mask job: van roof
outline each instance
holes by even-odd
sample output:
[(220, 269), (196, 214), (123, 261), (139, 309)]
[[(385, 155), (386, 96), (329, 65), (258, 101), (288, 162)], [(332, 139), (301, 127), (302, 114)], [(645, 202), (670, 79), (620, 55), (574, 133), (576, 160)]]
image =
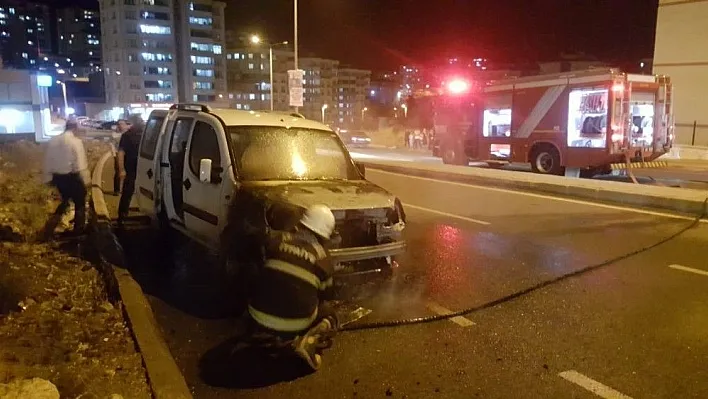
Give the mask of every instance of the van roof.
[(288, 112), (254, 111), (248, 111), (223, 108), (212, 108), (208, 112), (220, 118), (226, 126), (275, 126), (293, 128), (291, 127), (332, 131), (332, 129), (322, 123), (304, 118), (302, 115)]

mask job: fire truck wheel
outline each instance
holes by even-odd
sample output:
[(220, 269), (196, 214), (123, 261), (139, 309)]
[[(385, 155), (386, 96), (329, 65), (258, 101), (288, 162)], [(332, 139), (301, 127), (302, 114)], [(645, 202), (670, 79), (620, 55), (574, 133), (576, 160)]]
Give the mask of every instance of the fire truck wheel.
[(459, 150), (454, 146), (447, 146), (441, 151), (443, 151), (442, 155), (442, 159), (444, 164), (460, 165), (466, 165), (467, 163), (465, 158), (463, 154), (460, 154), (461, 150)]
[(541, 145), (534, 148), (533, 149), (530, 156), (532, 169), (535, 173), (558, 175), (562, 175), (564, 173), (563, 168), (561, 165), (560, 154), (556, 148), (550, 145)]

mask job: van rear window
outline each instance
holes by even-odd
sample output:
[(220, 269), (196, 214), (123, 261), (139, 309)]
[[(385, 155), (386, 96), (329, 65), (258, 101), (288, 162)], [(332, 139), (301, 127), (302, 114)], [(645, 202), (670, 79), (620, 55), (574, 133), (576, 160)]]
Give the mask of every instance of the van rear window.
[(140, 147), (140, 157), (153, 161), (156, 150), (156, 147), (160, 131), (165, 117), (161, 115), (159, 116), (151, 116), (148, 120), (143, 134), (142, 143)]

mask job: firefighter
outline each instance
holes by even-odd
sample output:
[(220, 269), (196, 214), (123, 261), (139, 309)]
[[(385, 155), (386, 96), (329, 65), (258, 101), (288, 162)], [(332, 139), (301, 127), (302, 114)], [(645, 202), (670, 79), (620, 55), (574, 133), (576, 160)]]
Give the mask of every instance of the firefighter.
[(321, 350), (331, 345), (331, 336), (338, 327), (338, 317), (321, 300), (332, 286), (333, 267), (325, 246), (335, 228), (335, 219), (330, 209), (323, 205), (315, 205), (307, 209), (297, 225), (290, 231), (277, 231), (270, 234), (266, 247), (265, 265), (257, 278), (250, 297), (248, 309), (255, 335), (270, 336), (304, 360), (312, 370), (318, 370), (321, 364)]

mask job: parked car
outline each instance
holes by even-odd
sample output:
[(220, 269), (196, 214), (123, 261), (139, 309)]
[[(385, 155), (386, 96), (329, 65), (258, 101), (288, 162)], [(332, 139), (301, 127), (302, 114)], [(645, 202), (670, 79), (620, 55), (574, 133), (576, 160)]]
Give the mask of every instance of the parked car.
[(314, 204), (323, 204), (331, 207), (336, 219), (336, 230), (331, 243), (331, 254), (339, 273), (379, 271), (390, 271), (396, 256), (404, 252), (406, 245), (402, 235), (405, 225), (405, 215), (401, 202), (392, 194), (365, 179), (363, 167), (354, 163), (339, 137), (323, 124), (305, 118), (298, 114), (245, 111), (230, 109), (212, 109), (205, 105), (175, 104), (168, 110), (155, 110), (149, 115), (140, 146), (136, 195), (140, 209), (151, 218), (155, 227), (175, 230), (220, 255), (228, 269), (242, 270), (245, 266), (258, 264), (264, 239), (269, 229), (285, 229), (297, 223), (305, 208)]
[(371, 138), (363, 132), (359, 131), (339, 130), (338, 134), (343, 142), (349, 147), (360, 148), (364, 148), (368, 147), (371, 143)]

